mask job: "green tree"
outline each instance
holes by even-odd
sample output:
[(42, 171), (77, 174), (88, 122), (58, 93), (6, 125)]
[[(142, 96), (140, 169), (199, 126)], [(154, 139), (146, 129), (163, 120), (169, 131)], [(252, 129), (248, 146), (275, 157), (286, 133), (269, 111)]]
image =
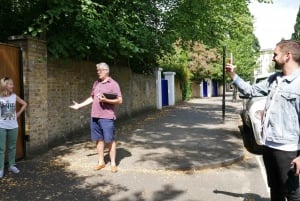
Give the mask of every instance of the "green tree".
[[(254, 55), (258, 44), (253, 35), (252, 23), (247, 6), (248, 0), (235, 0), (231, 1), (223, 0), (118, 0), (111, 1), (107, 0), (38, 0), (26, 1), (12, 0), (8, 1), (0, 0), (1, 5), (0, 10), (1, 30), (5, 30), (0, 34), (0, 40), (5, 41), (9, 35), (21, 34), (25, 32), (30, 35), (40, 37), (46, 40), (48, 44), (49, 57), (70, 58), (96, 60), (106, 60), (117, 63), (126, 62), (135, 72), (147, 73), (157, 66), (157, 59), (167, 53), (172, 53), (172, 45), (179, 39), (196, 42), (204, 45), (208, 49), (216, 49), (220, 55), (222, 46), (226, 45), (236, 56), (243, 55), (237, 61), (241, 62), (241, 72), (245, 74), (242, 70), (243, 66), (251, 64), (250, 60), (255, 60)], [(221, 64), (219, 64), (213, 69), (221, 69)], [(250, 69), (248, 65), (243, 69)], [(215, 77), (220, 73), (213, 73)], [(243, 60), (247, 57), (249, 61)], [(10, 23), (6, 23), (8, 18)]]
[(129, 1), (117, 0), (113, 1), (69, 0), (61, 1), (53, 0), (49, 0), (47, 8), (29, 29), (29, 33), (36, 35), (43, 32), (47, 32), (47, 39), (50, 55), (54, 57), (69, 57), (82, 59), (87, 57), (95, 60), (101, 58), (116, 62), (121, 61), (136, 63), (141, 64), (146, 62), (149, 66), (153, 65), (153, 58), (161, 51), (157, 46), (162, 46), (161, 41), (163, 40), (157, 31), (158, 21), (161, 17), (161, 13), (153, 1)]
[(296, 22), (294, 26), (294, 32), (291, 37), (291, 38), (295, 40), (299, 40), (300, 42), (300, 5), (299, 8), (297, 15)]
[(40, 11), (38, 10), (43, 9), (43, 5), (41, 4), (40, 0), (21, 0), (23, 1), (17, 0), (0, 0), (0, 30), (1, 28), (0, 37), (0, 41), (5, 42), (6, 42), (9, 36), (15, 35), (19, 35), (23, 34), (24, 30), (26, 30), (32, 22), (32, 19), (37, 18), (39, 15)]
[(159, 65), (163, 68), (164, 71), (171, 71), (176, 72), (176, 78), (179, 80), (182, 91), (182, 95), (183, 99), (184, 100), (188, 99), (191, 95), (191, 91), (189, 81), (191, 78), (191, 73), (188, 67), (190, 59), (187, 51), (181, 46), (180, 41), (177, 41), (177, 42), (173, 44), (173, 49), (174, 51), (167, 53), (166, 53), (160, 58), (158, 60)]
[[(41, 0), (29, 1), (6, 1), (0, 0), (2, 4), (0, 17), (3, 22), (7, 22), (7, 16), (14, 18), (9, 22), (22, 21), (27, 14), (32, 14), (24, 24), (20, 23), (14, 23), (21, 26), (15, 26), (16, 30), (12, 28), (12, 24), (0, 24), (2, 30), (8, 30), (1, 35), (1, 40), (5, 41), (8, 36), (25, 33), (47, 40), (49, 53), (49, 57), (88, 59), (96, 60), (103, 59), (113, 62), (125, 62), (131, 65), (137, 71), (147, 71), (147, 66), (152, 67), (156, 65), (156, 57), (160, 54), (162, 49), (167, 49), (171, 47), (171, 43), (168, 42), (166, 36), (162, 34), (162, 29), (165, 12), (162, 10), (172, 9), (173, 5), (173, 1), (165, 0), (158, 1), (152, 0), (138, 1), (140, 0), (118, 0), (112, 1), (104, 0), (51, 0), (45, 1)], [(20, 8), (20, 14), (13, 10), (14, 7)], [(31, 2), (36, 3), (31, 6)], [(143, 69), (136, 68), (142, 66)]]
[[(166, 30), (174, 30), (176, 33), (176, 38), (181, 36), (183, 41), (190, 41), (197, 42), (205, 46), (206, 50), (203, 56), (210, 50), (217, 49), (217, 54), (219, 59), (218, 63), (210, 63), (209, 68), (197, 61), (197, 79), (201, 79), (204, 77), (214, 78), (220, 80), (222, 77), (222, 62), (221, 58), (223, 45), (227, 47), (227, 56), (231, 51), (235, 58), (235, 63), (238, 67), (238, 73), (244, 78), (251, 78), (253, 75), (253, 70), (256, 66), (256, 59), (258, 58), (260, 46), (257, 39), (253, 33), (253, 18), (245, 1), (231, 1), (229, 2), (225, 0), (209, 1), (204, 1), (200, 4), (195, 0), (187, 0), (181, 2), (180, 6), (176, 10), (172, 10), (169, 16)], [(208, 62), (209, 61), (202, 60), (202, 62)]]

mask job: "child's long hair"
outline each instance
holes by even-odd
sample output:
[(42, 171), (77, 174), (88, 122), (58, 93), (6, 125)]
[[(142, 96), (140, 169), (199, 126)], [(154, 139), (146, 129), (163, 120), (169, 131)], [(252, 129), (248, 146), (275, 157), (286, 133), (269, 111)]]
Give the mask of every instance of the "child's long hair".
[(8, 77), (5, 77), (1, 79), (0, 82), (0, 96), (5, 96), (9, 95), (6, 86), (7, 88), (7, 85), (8, 81), (12, 81), (12, 79)]

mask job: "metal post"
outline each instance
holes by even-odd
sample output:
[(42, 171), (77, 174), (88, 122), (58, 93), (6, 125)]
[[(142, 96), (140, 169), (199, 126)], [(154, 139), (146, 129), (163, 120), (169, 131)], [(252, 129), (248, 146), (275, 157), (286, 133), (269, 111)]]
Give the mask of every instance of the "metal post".
[(223, 123), (225, 123), (225, 90), (226, 86), (225, 77), (225, 70), (226, 54), (226, 46), (223, 46), (223, 90), (222, 105), (222, 113)]

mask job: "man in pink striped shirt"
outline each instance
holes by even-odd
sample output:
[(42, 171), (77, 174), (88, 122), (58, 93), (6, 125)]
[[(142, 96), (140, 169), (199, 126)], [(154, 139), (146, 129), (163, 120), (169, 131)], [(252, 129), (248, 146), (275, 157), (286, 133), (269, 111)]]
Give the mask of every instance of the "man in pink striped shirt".
[(92, 103), (91, 116), (91, 137), (92, 141), (96, 141), (96, 146), (99, 158), (98, 163), (94, 170), (100, 170), (105, 167), (104, 154), (105, 143), (107, 143), (109, 148), (111, 171), (113, 173), (117, 172), (116, 159), (116, 146), (115, 133), (114, 122), (116, 118), (115, 111), (115, 105), (123, 103), (121, 91), (118, 83), (110, 77), (109, 72), (109, 66), (105, 63), (100, 63), (96, 65), (98, 77), (98, 80), (95, 81), (92, 88), (91, 95), (84, 101), (80, 103), (73, 101), (73, 105), (70, 106), (70, 108), (75, 109), (79, 109)]

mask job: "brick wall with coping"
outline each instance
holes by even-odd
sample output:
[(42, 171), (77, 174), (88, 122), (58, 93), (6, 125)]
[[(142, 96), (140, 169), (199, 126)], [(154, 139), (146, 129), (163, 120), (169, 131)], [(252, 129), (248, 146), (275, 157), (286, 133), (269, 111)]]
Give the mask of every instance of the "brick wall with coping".
[[(73, 100), (80, 102), (85, 100), (90, 94), (93, 82), (97, 79), (96, 67), (96, 63), (88, 62), (77, 62), (69, 60), (47, 60), (47, 49), (45, 41), (29, 37), (11, 37), (9, 42), (22, 48), (24, 83), (24, 99), (29, 103), (25, 113), (25, 133), (30, 136), (30, 149), (27, 148), (27, 154), (37, 153), (48, 150), (52, 146), (64, 142), (73, 135), (89, 135), (90, 106), (77, 110), (73, 110), (69, 108)], [(110, 71), (111, 77), (117, 81), (120, 85), (123, 97), (123, 104), (116, 107), (116, 111), (118, 119), (127, 118), (146, 110), (156, 110), (156, 83), (155, 76), (148, 76), (132, 73), (130, 67), (110, 65)], [(181, 101), (181, 91), (178, 83), (176, 83), (176, 102)]]
[(17, 46), (22, 47), (23, 67), (24, 97), (25, 100), (28, 104), (25, 114), (25, 133), (30, 136), (30, 147), (37, 150), (46, 150), (48, 143), (48, 126), (47, 122), (48, 112), (48, 96), (47, 67), (47, 53), (46, 42), (44, 41), (33, 38), (26, 38), (19, 36), (14, 36), (10, 38), (10, 43)]

